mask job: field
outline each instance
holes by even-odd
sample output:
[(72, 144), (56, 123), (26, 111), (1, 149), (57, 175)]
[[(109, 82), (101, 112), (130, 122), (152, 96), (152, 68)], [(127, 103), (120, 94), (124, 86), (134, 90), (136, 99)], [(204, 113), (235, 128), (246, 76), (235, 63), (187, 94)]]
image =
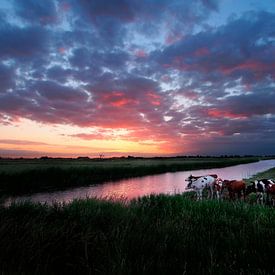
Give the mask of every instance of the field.
[(133, 158), (124, 158), (95, 160), (61, 159), (22, 159), (14, 160), (0, 159), (0, 195), (29, 193), (33, 192), (54, 190), (63, 189), (71, 187), (89, 185), (97, 183), (102, 183), (107, 181), (167, 172), (184, 171), (197, 169), (216, 168), (257, 161), (262, 158), (254, 157), (237, 157), (233, 158), (229, 157), (194, 157), (186, 157), (184, 158), (145, 158), (141, 159)]

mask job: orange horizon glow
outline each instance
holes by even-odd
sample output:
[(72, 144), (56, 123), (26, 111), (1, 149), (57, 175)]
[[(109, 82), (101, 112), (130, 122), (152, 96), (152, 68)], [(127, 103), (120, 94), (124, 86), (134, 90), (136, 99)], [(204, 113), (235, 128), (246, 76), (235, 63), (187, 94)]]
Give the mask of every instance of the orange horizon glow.
[[(144, 155), (153, 156), (174, 154), (177, 152), (170, 149), (164, 140), (154, 140), (146, 138), (146, 136), (136, 136), (131, 136), (130, 132), (124, 129), (116, 129), (92, 127), (88, 128), (83, 128), (75, 126), (41, 124), (25, 119), (23, 119), (15, 125), (9, 125), (1, 126), (3, 131), (0, 134), (0, 157), (40, 157), (45, 155), (55, 157), (74, 157), (83, 156), (96, 157), (100, 154), (104, 154), (108, 157), (134, 155)], [(76, 135), (74, 133), (86, 131), (87, 133)], [(89, 134), (93, 129), (99, 132), (93, 134)]]

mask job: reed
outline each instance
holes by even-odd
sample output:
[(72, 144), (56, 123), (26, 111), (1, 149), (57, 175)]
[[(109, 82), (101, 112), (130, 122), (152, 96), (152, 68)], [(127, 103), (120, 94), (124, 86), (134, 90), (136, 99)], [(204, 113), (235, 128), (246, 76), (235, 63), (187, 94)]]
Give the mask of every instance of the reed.
[(137, 199), (130, 202), (92, 199), (76, 200), (67, 205), (62, 204), (46, 205), (27, 203), (14, 204), (7, 208), (0, 207), (0, 269), (3, 274), (273, 274), (275, 270), (274, 265), (275, 217), (273, 208), (251, 205), (241, 202), (229, 202), (207, 201), (195, 202), (189, 198), (190, 194), (170, 196), (166, 195), (148, 196)]

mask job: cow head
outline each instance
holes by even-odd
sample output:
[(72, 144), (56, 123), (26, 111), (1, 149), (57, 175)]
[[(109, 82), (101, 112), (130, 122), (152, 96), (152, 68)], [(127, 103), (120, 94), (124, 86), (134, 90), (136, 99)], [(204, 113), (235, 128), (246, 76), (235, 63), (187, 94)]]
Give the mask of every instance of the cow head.
[(248, 195), (252, 193), (256, 193), (256, 189), (255, 182), (251, 182), (252, 184), (247, 186), (246, 189), (246, 195)]
[(191, 175), (186, 179), (184, 180), (188, 182), (188, 183), (186, 187), (186, 189), (188, 189), (193, 188), (191, 186), (194, 179), (195, 178)]

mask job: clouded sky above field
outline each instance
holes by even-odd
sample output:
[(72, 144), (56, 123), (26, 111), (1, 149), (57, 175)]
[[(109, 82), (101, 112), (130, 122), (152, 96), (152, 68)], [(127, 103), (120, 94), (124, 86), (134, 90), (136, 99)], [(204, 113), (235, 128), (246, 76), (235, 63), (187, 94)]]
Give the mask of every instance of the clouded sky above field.
[(97, 156), (102, 153), (106, 156), (135, 155), (229, 154), (275, 154), (275, 0), (196, 0), (192, 1), (174, 0), (1, 0), (0, 8), (0, 156), (75, 156), (82, 155)]

